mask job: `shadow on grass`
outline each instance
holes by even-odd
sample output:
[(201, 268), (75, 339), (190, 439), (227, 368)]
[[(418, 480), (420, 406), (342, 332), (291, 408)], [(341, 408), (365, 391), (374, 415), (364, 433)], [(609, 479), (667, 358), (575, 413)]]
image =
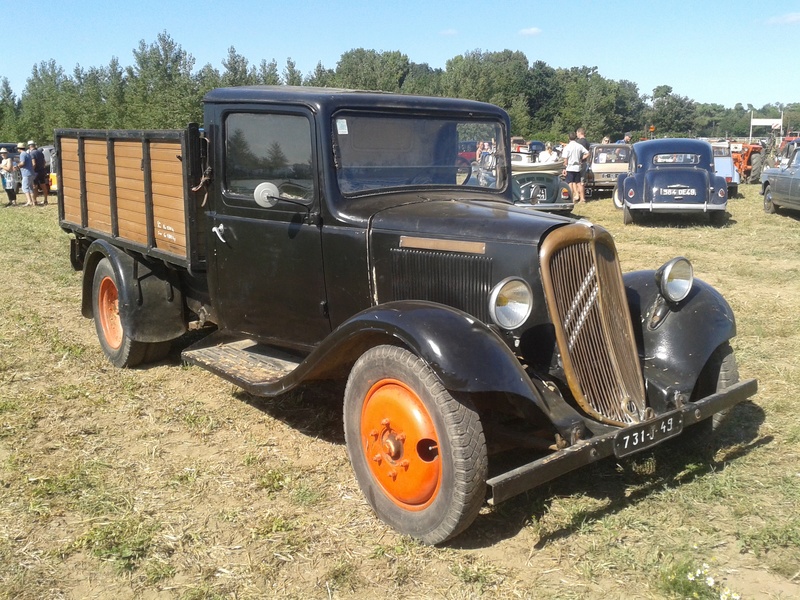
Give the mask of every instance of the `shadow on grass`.
[[(620, 460), (610, 457), (567, 474), (541, 487), (524, 493), (480, 514), (472, 526), (450, 543), (451, 548), (474, 549), (490, 546), (516, 535), (529, 523), (538, 521), (548, 514), (555, 500), (572, 496), (586, 496), (607, 502), (601, 507), (584, 511), (576, 511), (569, 523), (542, 536), (535, 548), (541, 548), (555, 540), (569, 537), (587, 525), (648, 499), (654, 493), (676, 488), (715, 472), (723, 471), (729, 463), (773, 441), (771, 437), (759, 437), (758, 430), (764, 419), (764, 411), (751, 401), (735, 406), (729, 417), (706, 446), (687, 444), (688, 429), (680, 436), (649, 451)], [(713, 459), (716, 454), (723, 455), (721, 460)]]

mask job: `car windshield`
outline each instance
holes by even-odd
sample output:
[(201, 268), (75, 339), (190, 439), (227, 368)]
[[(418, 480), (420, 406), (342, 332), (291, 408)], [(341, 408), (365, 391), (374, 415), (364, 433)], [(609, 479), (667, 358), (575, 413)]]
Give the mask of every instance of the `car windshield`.
[(698, 154), (690, 153), (667, 153), (663, 154), (656, 154), (653, 158), (653, 164), (659, 166), (671, 166), (676, 165), (680, 166), (687, 165), (695, 165), (700, 164), (700, 157)]
[(731, 156), (730, 148), (726, 146), (713, 146), (713, 153), (714, 157), (727, 157)]
[(616, 144), (611, 144), (607, 145), (595, 146), (593, 150), (593, 164), (618, 163), (626, 163), (629, 159), (629, 149), (627, 146), (623, 146)]
[(365, 114), (349, 111), (335, 114), (333, 125), (335, 163), (340, 190), (346, 195), (372, 193), (379, 190), (409, 187), (451, 187), (456, 185), (497, 189), (505, 189), (507, 182), (506, 169), (496, 167), (507, 164), (502, 155), (505, 147), (504, 130), (502, 121), (484, 120), (472, 120), (436, 115)]

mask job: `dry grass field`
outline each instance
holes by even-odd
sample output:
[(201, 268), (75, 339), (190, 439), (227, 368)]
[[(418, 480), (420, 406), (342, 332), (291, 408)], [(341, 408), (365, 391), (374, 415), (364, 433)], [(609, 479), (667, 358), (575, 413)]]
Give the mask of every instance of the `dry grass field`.
[(269, 402), (254, 398), (206, 372), (180, 364), (181, 343), (174, 344), (169, 359), (144, 369), (115, 370), (102, 356), (92, 322), (80, 316), (80, 276), (68, 266), (68, 236), (58, 229), (56, 208), (0, 208), (0, 599), (96, 598), (203, 599), (401, 597), (405, 599), (530, 598), (793, 598), (800, 597), (800, 326), (800, 214), (764, 215), (755, 186), (742, 187), (743, 195), (730, 202), (731, 221), (721, 229), (694, 221), (626, 226), (607, 197), (579, 208), (578, 214), (608, 228), (616, 238), (624, 270), (656, 267), (677, 254), (693, 260), (696, 275), (722, 290), (737, 314), (738, 336), (734, 341), (741, 378), (757, 377), (760, 387), (754, 401), (737, 407), (717, 441), (711, 457), (684, 452), (674, 443), (624, 461), (606, 460), (495, 507), (485, 508), (468, 532), (444, 547), (427, 547), (399, 535), (377, 520), (360, 494), (346, 456), (337, 396), (328, 390), (307, 389)]

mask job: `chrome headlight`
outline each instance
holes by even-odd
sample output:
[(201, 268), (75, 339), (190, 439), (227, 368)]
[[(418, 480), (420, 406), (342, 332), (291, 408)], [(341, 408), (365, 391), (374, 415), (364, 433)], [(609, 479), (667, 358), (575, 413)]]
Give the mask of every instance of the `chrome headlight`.
[(528, 284), (521, 279), (510, 277), (498, 283), (491, 291), (489, 302), (489, 309), (492, 320), (500, 327), (507, 330), (515, 329), (523, 324), (530, 315), (532, 308), (532, 293)]
[(676, 257), (663, 265), (656, 273), (656, 278), (661, 294), (669, 301), (675, 303), (679, 302), (686, 298), (692, 289), (693, 281), (693, 268), (688, 259), (681, 257)]

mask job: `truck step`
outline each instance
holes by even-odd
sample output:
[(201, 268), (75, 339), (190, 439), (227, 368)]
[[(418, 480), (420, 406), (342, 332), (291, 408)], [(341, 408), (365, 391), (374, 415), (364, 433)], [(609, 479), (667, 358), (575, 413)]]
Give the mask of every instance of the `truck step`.
[(260, 344), (252, 340), (233, 338), (217, 331), (182, 352), (182, 361), (199, 366), (245, 389), (254, 393), (278, 381), (293, 371), (301, 361), (296, 357), (271, 347)]

